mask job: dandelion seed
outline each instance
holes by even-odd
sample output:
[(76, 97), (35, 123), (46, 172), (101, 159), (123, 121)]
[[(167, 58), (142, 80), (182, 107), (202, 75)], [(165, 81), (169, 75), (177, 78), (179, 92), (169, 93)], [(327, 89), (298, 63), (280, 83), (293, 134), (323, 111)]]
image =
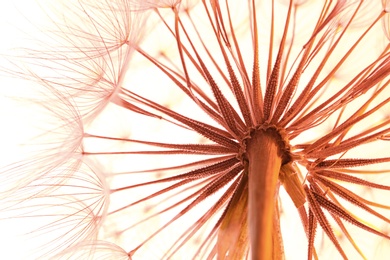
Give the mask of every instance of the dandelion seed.
[(111, 259), (126, 260), (130, 259), (126, 252), (118, 246), (114, 244), (103, 241), (94, 241), (92, 242), (84, 242), (77, 244), (73, 247), (69, 248), (60, 254), (54, 257), (54, 259)]
[[(59, 38), (70, 43), (58, 51), (33, 52), (32, 58), (43, 57), (56, 65), (59, 60), (82, 66), (82, 71), (70, 65), (69, 73), (60, 78), (42, 75), (37, 76), (41, 83), (67, 94), (64, 99), (82, 112), (83, 132), (82, 158), (86, 162), (101, 161), (101, 170), (109, 188), (99, 186), (100, 194), (110, 198), (109, 208), (99, 213), (99, 235), (73, 241), (59, 256), (93, 257), (94, 253), (134, 259), (180, 259), (184, 258), (217, 259), (248, 259), (319, 258), (326, 257), (322, 249), (329, 245), (343, 259), (360, 257), (370, 259), (372, 253), (363, 247), (361, 239), (354, 235), (356, 230), (388, 240), (388, 233), (380, 228), (389, 224), (386, 202), (361, 195), (361, 189), (387, 195), (390, 185), (374, 180), (380, 176), (387, 176), (390, 160), (388, 137), (390, 133), (389, 118), (386, 111), (390, 102), (388, 28), (387, 1), (342, 1), (248, 1), (244, 4), (232, 1), (99, 1), (95, 4), (80, 0), (75, 9), (82, 19), (90, 23), (85, 28), (64, 19), (64, 28), (57, 22)], [(302, 220), (301, 235), (306, 236), (306, 253), (298, 256), (290, 252), (296, 239), (289, 236), (285, 223), (294, 216)], [(128, 17), (145, 17), (145, 37), (141, 40), (130, 40)], [(103, 93), (85, 113), (78, 100), (77, 90), (87, 97)], [(114, 118), (117, 113), (125, 113), (128, 128), (122, 136), (115, 127), (120, 123)], [(75, 85), (75, 95), (64, 82), (74, 82), (80, 75), (94, 83)], [(88, 199), (76, 197), (73, 203), (84, 205)], [(100, 84), (112, 85), (106, 95)], [(54, 65), (53, 71), (60, 74), (64, 71)], [(178, 99), (167, 105), (170, 95)], [(99, 116), (108, 112), (113, 114), (112, 118)], [(32, 189), (28, 183), (19, 190)], [(47, 197), (55, 190), (44, 190)], [(71, 31), (66, 36), (63, 28)]]
[[(68, 1), (55, 3), (41, 3), (45, 8), (43, 13), (51, 23), (42, 25), (41, 31), (46, 42), (41, 41), (36, 49), (24, 48), (18, 50), (18, 61), (14, 57), (11, 61), (15, 69), (11, 72), (17, 77), (24, 77), (30, 81), (36, 81), (40, 84), (56, 89), (66, 98), (76, 106), (84, 121), (88, 121), (99, 113), (109, 101), (111, 97), (123, 83), (125, 72), (134, 48), (132, 47), (142, 36), (140, 29), (142, 25), (142, 19), (138, 19), (137, 14), (130, 10), (130, 1), (100, 1), (93, 3), (86, 1)], [(66, 17), (59, 17), (54, 14), (67, 13)]]
[[(18, 113), (13, 114), (14, 118), (24, 121), (22, 126), (29, 130), (28, 133), (22, 132), (16, 135), (23, 140), (18, 140), (18, 146), (17, 153), (12, 160), (14, 162), (4, 166), (1, 171), (1, 187), (2, 195), (6, 197), (9, 192), (13, 192), (43, 178), (58, 166), (68, 163), (68, 160), (78, 155), (80, 158), (80, 149), (83, 139), (83, 126), (79, 115), (72, 105), (67, 101), (61, 93), (53, 89), (43, 87), (35, 96), (31, 96), (27, 99), (22, 97), (13, 97), (11, 98), (17, 106), (29, 106), (29, 111), (23, 110)], [(79, 167), (81, 161), (77, 160), (71, 164), (73, 169), (68, 171), (69, 175), (72, 175), (73, 170)], [(51, 98), (46, 98), (50, 92)], [(64, 170), (64, 179), (66, 179), (66, 175)], [(53, 102), (56, 97), (57, 101)]]
[(107, 211), (108, 204), (107, 187), (102, 176), (97, 175), (95, 171), (85, 164), (79, 165), (78, 159), (69, 159), (66, 164), (58, 166), (45, 175), (12, 193), (6, 197), (2, 198), (0, 221), (4, 224), (13, 225), (16, 229), (8, 236), (19, 240), (25, 247), (19, 252), (12, 252), (13, 257), (23, 259), (32, 258), (46, 258), (51, 257), (71, 246), (80, 242), (95, 241), (99, 229)]

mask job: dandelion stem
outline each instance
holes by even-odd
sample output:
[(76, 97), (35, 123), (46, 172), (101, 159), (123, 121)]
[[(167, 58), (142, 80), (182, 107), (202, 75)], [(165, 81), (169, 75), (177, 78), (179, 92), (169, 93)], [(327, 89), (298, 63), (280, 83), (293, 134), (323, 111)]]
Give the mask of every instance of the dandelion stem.
[(281, 240), (278, 246), (277, 243), (273, 242), (277, 234), (273, 234), (274, 229), (279, 225), (278, 215), (275, 211), (276, 206), (278, 177), (282, 162), (282, 158), (278, 144), (279, 134), (273, 129), (259, 130), (254, 133), (247, 143), (247, 154), (249, 162), (248, 168), (249, 172), (249, 199), (248, 206), (249, 234), (251, 249), (252, 259), (281, 259), (282, 249)]

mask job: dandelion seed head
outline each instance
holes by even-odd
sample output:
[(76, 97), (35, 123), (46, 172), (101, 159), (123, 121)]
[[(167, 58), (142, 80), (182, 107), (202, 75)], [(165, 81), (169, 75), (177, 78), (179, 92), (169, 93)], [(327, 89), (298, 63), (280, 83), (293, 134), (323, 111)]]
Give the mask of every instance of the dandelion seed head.
[[(17, 187), (13, 195), (32, 194), (31, 201), (39, 194), (49, 196), (65, 188), (82, 166), (99, 162), (101, 172), (89, 175), (90, 179), (99, 179), (96, 198), (97, 212), (90, 215), (99, 220), (91, 230), (84, 228), (79, 239), (70, 240), (63, 256), (71, 254), (87, 256), (101, 252), (125, 257), (154, 259), (182, 257), (216, 258), (283, 258), (282, 236), (288, 243), (286, 256), (295, 255), (294, 239), (287, 233), (290, 214), (302, 222), (300, 236), (306, 239), (307, 252), (301, 258), (323, 257), (322, 250), (330, 246), (333, 250), (328, 257), (366, 257), (355, 230), (390, 239), (379, 225), (390, 222), (385, 215), (383, 198), (364, 196), (359, 193), (389, 192), (389, 187), (372, 177), (386, 175), (390, 160), (387, 150), (390, 120), (383, 115), (389, 103), (388, 91), (390, 58), (388, 47), (376, 44), (388, 37), (386, 3), (367, 1), (249, 1), (244, 4), (231, 1), (119, 1), (80, 2), (74, 11), (70, 2), (66, 10), (81, 17), (75, 23), (68, 18), (56, 23), (61, 49), (30, 52), (35, 60), (29, 64), (44, 67), (48, 59), (52, 71), (25, 76), (59, 92), (65, 103), (74, 106), (84, 141), (74, 152), (81, 161), (69, 168), (65, 163), (48, 170), (38, 178)], [(91, 209), (90, 199), (75, 196), (65, 198), (82, 209), (80, 214)], [(133, 14), (146, 19), (139, 23), (142, 27), (132, 26)], [(54, 180), (55, 188), (44, 188), (47, 179)], [(140, 28), (146, 28), (143, 37), (132, 36)], [(36, 180), (43, 191), (32, 189)], [(74, 32), (65, 37), (68, 28)]]

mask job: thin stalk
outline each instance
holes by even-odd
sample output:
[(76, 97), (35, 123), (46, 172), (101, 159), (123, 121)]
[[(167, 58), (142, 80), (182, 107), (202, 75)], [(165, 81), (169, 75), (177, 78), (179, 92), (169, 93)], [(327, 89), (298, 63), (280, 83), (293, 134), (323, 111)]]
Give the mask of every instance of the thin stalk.
[(267, 130), (258, 130), (252, 134), (251, 138), (247, 141), (247, 154), (249, 163), (248, 167), (249, 173), (249, 195), (248, 208), (249, 234), (251, 250), (251, 259), (282, 259), (282, 251), (281, 239), (277, 239), (279, 223), (278, 212), (275, 212), (277, 204), (276, 202), (277, 194), (278, 177), (282, 162), (282, 158), (278, 144), (280, 139), (279, 134), (274, 130), (269, 129)]

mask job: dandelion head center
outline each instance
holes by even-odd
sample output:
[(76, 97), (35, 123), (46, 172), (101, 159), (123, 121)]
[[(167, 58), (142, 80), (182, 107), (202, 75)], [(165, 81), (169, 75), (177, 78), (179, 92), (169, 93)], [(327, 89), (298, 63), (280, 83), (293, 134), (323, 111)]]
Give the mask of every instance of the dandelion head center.
[(291, 148), (288, 137), (284, 129), (272, 124), (264, 123), (249, 129), (247, 133), (244, 136), (240, 143), (240, 149), (238, 153), (238, 158), (242, 163), (243, 165), (247, 165), (248, 160), (247, 151), (248, 146), (250, 146), (254, 136), (258, 134), (261, 134), (266, 136), (273, 141), (278, 148), (278, 152), (277, 154), (281, 159), (282, 165), (287, 164), (293, 161), (293, 156), (291, 152)]

